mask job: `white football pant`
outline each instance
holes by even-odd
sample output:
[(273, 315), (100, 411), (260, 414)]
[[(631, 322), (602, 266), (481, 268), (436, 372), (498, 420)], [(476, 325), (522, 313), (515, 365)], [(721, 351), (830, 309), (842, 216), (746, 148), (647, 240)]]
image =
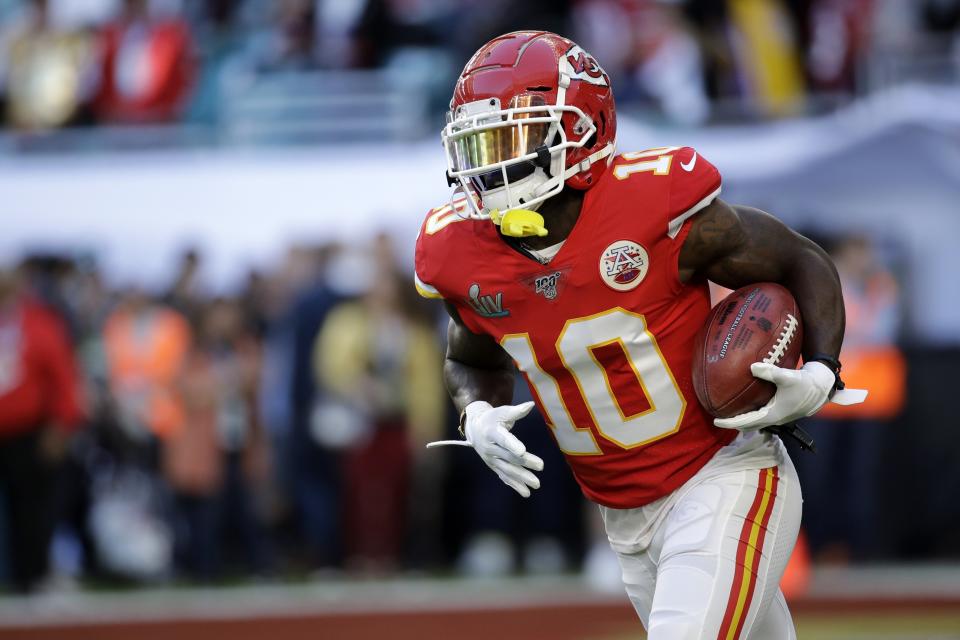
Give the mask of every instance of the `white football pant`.
[(796, 640), (794, 626), (779, 584), (797, 537), (801, 520), (802, 498), (796, 471), (778, 437), (755, 434), (739, 436), (689, 481), (667, 497), (637, 509), (620, 510), (600, 507), (609, 540), (620, 561), (626, 592), (648, 632), (648, 640)]

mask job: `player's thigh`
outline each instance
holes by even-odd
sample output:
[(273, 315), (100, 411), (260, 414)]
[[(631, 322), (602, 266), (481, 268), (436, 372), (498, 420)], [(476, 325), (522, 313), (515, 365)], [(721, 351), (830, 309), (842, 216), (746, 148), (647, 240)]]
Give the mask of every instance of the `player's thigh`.
[(748, 640), (798, 640), (789, 609), (782, 592), (778, 588), (771, 602), (757, 619), (749, 631)]
[(616, 552), (622, 573), (622, 578), (626, 592), (644, 627), (649, 629), (649, 617), (653, 600), (656, 582), (657, 568), (647, 552), (629, 553)]
[[(674, 508), (664, 525), (663, 542), (658, 563), (657, 582), (647, 626), (650, 640), (677, 640), (689, 638), (747, 638), (757, 619), (762, 618), (775, 598), (780, 580), (798, 533), (802, 500), (795, 472), (788, 458), (781, 466), (762, 470), (731, 472), (701, 482), (686, 493)], [(770, 638), (789, 638), (789, 618), (782, 634), (778, 633)]]

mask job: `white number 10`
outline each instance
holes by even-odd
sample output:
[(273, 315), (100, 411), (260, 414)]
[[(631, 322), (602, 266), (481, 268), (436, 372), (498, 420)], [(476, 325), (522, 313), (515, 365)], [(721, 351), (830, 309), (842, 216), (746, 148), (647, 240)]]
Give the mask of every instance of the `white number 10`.
[(625, 153), (621, 154), (621, 158), (630, 162), (623, 164), (615, 164), (613, 170), (614, 175), (618, 180), (623, 180), (638, 172), (651, 172), (655, 175), (669, 175), (671, 167), (673, 156), (668, 154), (681, 147), (659, 147), (642, 151)]
[[(686, 406), (686, 401), (661, 353), (654, 337), (647, 329), (644, 316), (616, 308), (599, 314), (567, 321), (556, 343), (557, 352), (564, 367), (571, 375), (599, 433), (606, 439), (626, 449), (642, 446), (672, 434), (679, 428)], [(590, 428), (575, 425), (556, 379), (540, 366), (528, 333), (506, 335), (500, 342), (533, 386), (546, 413), (545, 420), (553, 428), (560, 448), (567, 454), (580, 455), (600, 454), (601, 450)], [(638, 383), (629, 392), (645, 395), (649, 409), (628, 415), (615, 394), (607, 370), (595, 355), (595, 350), (618, 342)]]

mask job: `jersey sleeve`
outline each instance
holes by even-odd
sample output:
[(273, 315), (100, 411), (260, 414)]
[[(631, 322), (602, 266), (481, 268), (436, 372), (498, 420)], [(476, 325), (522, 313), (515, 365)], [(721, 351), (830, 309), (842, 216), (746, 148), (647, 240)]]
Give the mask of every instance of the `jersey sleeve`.
[(435, 208), (428, 212), (421, 227), (416, 241), (414, 259), (414, 284), (418, 293), (425, 298), (438, 299), (451, 297), (444, 291), (451, 287), (452, 269), (457, 263), (456, 256), (458, 243), (462, 242), (463, 234), (457, 232), (460, 226), (468, 220), (463, 215), (464, 202), (458, 202)]
[[(457, 310), (464, 325), (474, 333), (483, 333), (483, 328), (469, 312), (465, 302), (471, 281), (475, 280), (471, 270), (480, 263), (474, 241), (477, 221), (466, 217), (463, 210), (466, 204), (458, 200), (453, 206), (448, 205), (431, 210), (427, 215), (417, 238), (414, 255), (414, 284), (418, 293), (425, 298), (442, 299)], [(485, 221), (481, 224), (491, 224)]]
[(414, 285), (418, 294), (425, 298), (432, 299), (441, 299), (444, 297), (437, 288), (419, 275), (422, 273), (428, 273), (429, 265), (427, 256), (428, 254), (422, 236), (422, 229), (417, 238), (415, 252)]
[(414, 259), (414, 285), (418, 293), (423, 297), (431, 299), (442, 299), (443, 295), (437, 285), (440, 280), (440, 266), (443, 262), (442, 249), (435, 240), (434, 236), (438, 231), (436, 221), (442, 208), (429, 210), (419, 232), (416, 241)]
[(690, 147), (682, 147), (673, 153), (673, 162), (670, 174), (671, 183), (668, 204), (668, 214), (667, 235), (672, 239), (676, 239), (686, 221), (711, 203), (721, 192), (721, 177), (717, 168), (694, 149)]

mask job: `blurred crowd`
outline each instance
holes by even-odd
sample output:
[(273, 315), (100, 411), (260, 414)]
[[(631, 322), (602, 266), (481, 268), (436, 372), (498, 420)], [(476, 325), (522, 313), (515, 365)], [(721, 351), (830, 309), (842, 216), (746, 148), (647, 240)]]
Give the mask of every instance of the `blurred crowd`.
[[(269, 271), (250, 273), (241, 289), (224, 296), (207, 285), (203, 253), (187, 250), (166, 285), (158, 289), (107, 281), (96, 260), (80, 255), (33, 255), (17, 265), (0, 264), (0, 550), (0, 583), (25, 592), (75, 578), (140, 582), (288, 577), (334, 572), (368, 575), (455, 568), (468, 575), (558, 572), (578, 567), (605, 572), (602, 534), (540, 418), (532, 415), (516, 427), (525, 443), (546, 461), (542, 489), (526, 502), (509, 492), (468, 450), (425, 451), (427, 440), (458, 435), (441, 376), (444, 323), (442, 309), (418, 299), (387, 235), (361, 246), (295, 246)], [(0, 0), (0, 97), (5, 127), (31, 134), (66, 127), (217, 122), (224, 76), (238, 72), (273, 73), (376, 69), (429, 78), (433, 106), (442, 109), (457, 71), (475, 48), (494, 35), (519, 28), (544, 28), (571, 35), (596, 56), (611, 75), (622, 105), (647, 105), (672, 122), (691, 124), (732, 116), (777, 117), (810, 110), (812, 96), (848, 96), (862, 90), (866, 63), (876, 57), (945, 56), (959, 61), (960, 0), (673, 0), (583, 0), (512, 2), (501, 0), (85, 0)], [(851, 237), (828, 242), (844, 283), (848, 320), (843, 369), (849, 386), (872, 389), (868, 404), (829, 410), (808, 426), (819, 442), (819, 455), (795, 454), (804, 484), (806, 540), (815, 559), (864, 561), (891, 552), (878, 547), (884, 448), (890, 449), (887, 426), (905, 407), (906, 366), (898, 345), (902, 307), (896, 281), (869, 238)], [(527, 399), (526, 387), (517, 386), (516, 401)]]
[(542, 423), (529, 430), (533, 445), (548, 452), (554, 477), (531, 514), (517, 510), (519, 499), (501, 490), (473, 457), (426, 451), (425, 442), (457, 433), (443, 386), (440, 309), (419, 298), (398, 263), (390, 238), (380, 235), (367, 246), (348, 250), (338, 245), (293, 248), (271, 273), (252, 273), (236, 296), (215, 296), (205, 287), (203, 256), (187, 250), (169, 284), (156, 292), (133, 286), (109, 286), (93, 261), (58, 255), (33, 255), (14, 268), (0, 269), (0, 545), (0, 581), (24, 591), (47, 587), (51, 580), (87, 578), (141, 582), (176, 580), (216, 581), (238, 576), (289, 577), (327, 571), (381, 575), (403, 570), (432, 570), (459, 562), (467, 573), (508, 572), (515, 568), (514, 541), (530, 539), (535, 545), (524, 561), (535, 570), (563, 571), (576, 559), (582, 524), (582, 501)]
[[(14, 267), (0, 268), (0, 550), (0, 583), (25, 592), (81, 579), (143, 583), (177, 580), (216, 582), (240, 577), (269, 579), (347, 573), (364, 577), (452, 569), (473, 576), (569, 571), (581, 566), (596, 584), (619, 588), (619, 574), (592, 509), (586, 504), (540, 416), (529, 416), (516, 429), (529, 448), (546, 459), (542, 489), (526, 502), (507, 490), (468, 449), (425, 450), (428, 440), (456, 437), (456, 419), (442, 384), (443, 310), (417, 296), (388, 236), (380, 234), (364, 246), (294, 247), (271, 271), (251, 273), (235, 295), (213, 295), (207, 284), (202, 254), (186, 250), (168, 284), (157, 290), (106, 282), (96, 263), (82, 256), (32, 255)], [(807, 499), (804, 522), (814, 558), (843, 562), (877, 557), (880, 463), (886, 424), (903, 410), (906, 369), (897, 345), (901, 309), (896, 281), (868, 238), (856, 236), (836, 241), (832, 251), (845, 285), (849, 334), (843, 356), (848, 384), (871, 389), (871, 401), (807, 423), (821, 447), (817, 456), (795, 452)], [(519, 380), (515, 400), (530, 399)]]
[[(92, 124), (215, 123), (222, 109), (224, 77), (240, 69), (253, 74), (287, 71), (385, 69), (433, 94), (428, 102), (439, 112), (447, 101), (452, 80), (470, 54), (491, 36), (517, 29), (549, 29), (571, 36), (595, 55), (612, 77), (621, 103), (650, 108), (672, 122), (688, 124), (734, 117), (775, 117), (807, 112), (861, 93), (913, 59), (929, 74), (935, 60), (957, 67), (959, 55), (960, 0), (579, 0), (514, 2), (506, 0), (212, 0), (185, 2), (181, 0), (4, 0), (0, 2), (0, 91), (7, 127), (27, 131)], [(889, 61), (875, 70), (873, 60)]]

